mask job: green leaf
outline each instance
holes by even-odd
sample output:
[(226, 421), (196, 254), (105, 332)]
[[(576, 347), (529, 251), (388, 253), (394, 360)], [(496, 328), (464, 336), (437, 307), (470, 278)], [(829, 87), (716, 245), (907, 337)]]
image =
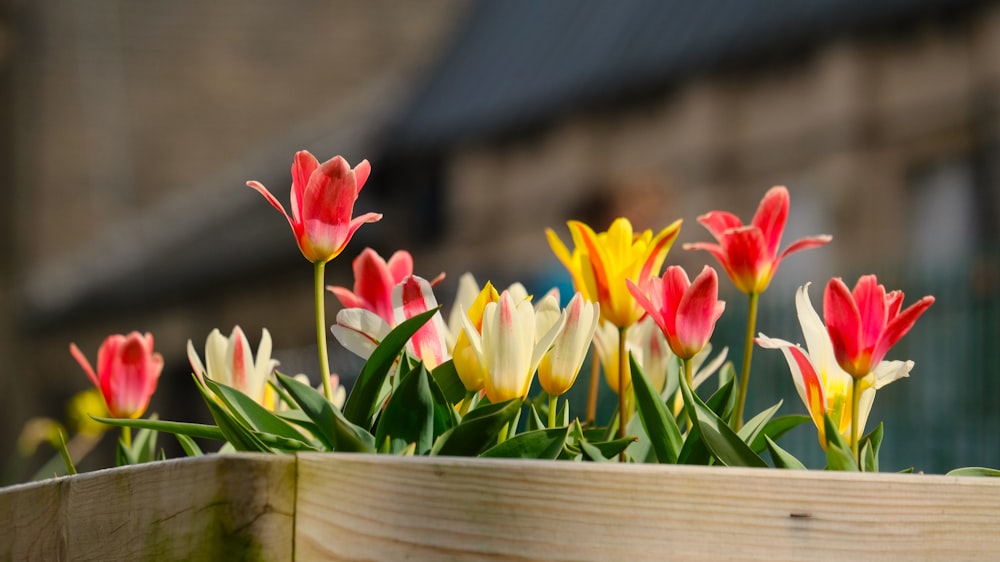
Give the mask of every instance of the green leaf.
[[(710, 410), (720, 418), (729, 423), (734, 412), (738, 392), (735, 377), (724, 384), (704, 402)], [(693, 390), (692, 394), (697, 394)]]
[(116, 450), (116, 467), (128, 466), (138, 464), (138, 462), (134, 455), (133, 451), (125, 445), (124, 441), (120, 438), (118, 439)]
[(884, 424), (880, 423), (877, 427), (862, 439), (861, 458), (862, 456), (862, 471), (867, 472), (879, 472), (879, 467), (878, 454), (884, 435)]
[(790, 415), (780, 416), (772, 419), (765, 424), (763, 430), (754, 439), (751, 444), (751, 449), (760, 454), (766, 447), (764, 437), (768, 437), (776, 442), (789, 431), (800, 425), (811, 421), (811, 417), (807, 415), (795, 414)]
[(703, 440), (716, 459), (722, 463), (729, 466), (769, 467), (725, 422), (693, 393), (685, 381), (681, 380), (680, 386), (683, 394), (687, 411)]
[(321, 394), (308, 385), (282, 374), (276, 373), (277, 380), (289, 393), (315, 427), (315, 436), (330, 450), (348, 452), (375, 452), (375, 438), (365, 429), (349, 422), (341, 412)]
[[(545, 429), (547, 425), (543, 418), (537, 409), (541, 406), (537, 403), (540, 401), (536, 399), (528, 403), (530, 414), (526, 422), (526, 431), (533, 431)], [(541, 398), (545, 396), (544, 393), (538, 396)]]
[(610, 462), (608, 457), (605, 456), (602, 450), (593, 444), (587, 441), (579, 441), (579, 445), (585, 459), (594, 462)]
[(249, 396), (234, 388), (214, 381), (205, 377), (204, 382), (208, 387), (229, 409), (231, 413), (241, 419), (244, 425), (257, 432), (267, 433), (304, 443), (311, 446), (310, 441), (297, 430), (271, 412), (260, 405)]
[(828, 415), (824, 415), (825, 432), (827, 441), (826, 454), (827, 452), (827, 459), (826, 470), (852, 471), (857, 472), (859, 468), (853, 456), (852, 450), (840, 434), (836, 424), (830, 419)]
[(465, 397), (466, 393), (466, 389), (459, 376), (452, 360), (448, 360), (431, 371), (431, 375), (450, 404), (456, 404), (462, 401)]
[(208, 394), (207, 390), (199, 386), (207, 406), (218, 427), (222, 432), (226, 440), (238, 451), (273, 453), (274, 451), (260, 440), (251, 429), (245, 426), (228, 411), (217, 402), (214, 397)]
[(106, 424), (119, 427), (148, 428), (167, 433), (205, 439), (222, 441), (226, 438), (217, 426), (193, 423), (143, 419), (128, 419), (93, 417), (94, 420)]
[(432, 447), (434, 436), (435, 406), (431, 393), (428, 372), (422, 363), (401, 377), (397, 387), (379, 418), (375, 435), (375, 440), (378, 444), (390, 439), (389, 451), (393, 453), (404, 450), (410, 443), (414, 443), (416, 454), (423, 455)]
[(149, 428), (144, 428), (135, 434), (132, 444), (131, 451), (137, 463), (147, 463), (155, 460), (155, 450), (158, 432)]
[[(611, 459), (618, 456), (621, 452), (626, 450), (632, 443), (636, 442), (638, 438), (633, 436), (626, 436), (628, 437), (608, 441), (592, 442), (584, 440), (581, 444), (586, 446), (588, 453), (599, 452), (602, 459)], [(598, 460), (593, 458), (590, 460)]]
[(396, 359), (414, 333), (433, 317), (440, 307), (438, 307), (414, 316), (397, 325), (382, 341), (373, 352), (363, 367), (344, 406), (343, 416), (354, 425), (370, 428), (376, 411), (380, 405), (378, 398), (387, 375)]
[(636, 361), (634, 355), (629, 355), (636, 405), (642, 425), (650, 440), (651, 445), (658, 461), (664, 463), (674, 464), (684, 443), (673, 416), (649, 381)]
[(1000, 470), (991, 468), (977, 467), (963, 467), (952, 470), (946, 474), (949, 476), (963, 476), (986, 477), (1000, 477)]
[(771, 420), (784, 401), (779, 400), (779, 402), (770, 408), (759, 413), (744, 424), (737, 434), (746, 443), (750, 445), (761, 436), (765, 427), (767, 422)]
[(174, 435), (187, 456), (190, 457), (202, 456), (203, 454), (201, 449), (193, 439), (188, 436), (183, 434), (175, 433)]
[(806, 467), (795, 457), (780, 447), (768, 436), (764, 434), (763, 438), (776, 468), (802, 470), (806, 470)]
[(500, 431), (516, 418), (522, 404), (522, 399), (513, 399), (501, 403), (481, 405), (467, 414), (459, 424), (439, 437), (431, 451), (430, 455), (453, 456), (474, 456), (478, 454), (485, 448), (497, 442)]
[(488, 449), (479, 456), (489, 458), (552, 459), (556, 459), (562, 451), (568, 432), (568, 427), (561, 427), (552, 429), (543, 429), (522, 433)]

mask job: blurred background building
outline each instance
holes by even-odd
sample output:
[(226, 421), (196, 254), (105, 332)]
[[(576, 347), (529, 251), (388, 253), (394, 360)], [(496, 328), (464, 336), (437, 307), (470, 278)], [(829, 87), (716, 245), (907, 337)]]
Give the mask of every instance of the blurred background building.
[[(458, 275), (467, 270), (501, 285), (519, 279), (539, 290), (565, 278), (542, 233), (578, 217), (603, 230), (615, 215), (656, 230), (681, 217), (686, 223), (667, 261), (698, 270), (710, 257), (681, 249), (680, 244), (710, 238), (695, 218), (712, 209), (728, 210), (748, 219), (770, 185), (788, 185), (793, 200), (785, 243), (806, 235), (833, 233), (833, 244), (789, 258), (763, 297), (759, 331), (801, 342), (792, 304), (794, 287), (811, 280), (816, 304), (829, 277), (871, 273), (912, 300), (931, 293), (939, 300), (889, 357), (915, 359), (912, 377), (880, 391), (869, 424), (886, 420), (885, 468), (939, 472), (963, 465), (1000, 466), (1000, 380), (1000, 275), (997, 220), (1000, 215), (1000, 3), (974, 0), (630, 0), (585, 3), (483, 0), (331, 2), (127, 2), (120, 0), (5, 2), (0, 37), (5, 204), (0, 215), (0, 396), (0, 458), (7, 457), (22, 423), (33, 415), (61, 416), (67, 397), (90, 384), (66, 350), (73, 340), (91, 357), (107, 333), (152, 331), (167, 364), (151, 409), (170, 419), (195, 420), (206, 416), (190, 380), (184, 344), (191, 338), (199, 349), (212, 327), (227, 333), (239, 323), (255, 343), (263, 326), (270, 328), (283, 370), (315, 373), (310, 266), (300, 256), (284, 219), (243, 183), (257, 178), (286, 203), (291, 157), (296, 149), (372, 162), (373, 174), (356, 209), (385, 213), (383, 222), (366, 226), (327, 272), (330, 284), (351, 284), (349, 261), (368, 244), (386, 255), (402, 247), (414, 253), (418, 275), (449, 274), (438, 299), (449, 304)], [(784, 413), (803, 412), (779, 353), (756, 350), (749, 412), (785, 397)], [(727, 310), (715, 342), (739, 353), (747, 304), (723, 281)], [(816, 456), (815, 432), (805, 428), (789, 434), (790, 451)], [(332, 363), (350, 375), (352, 360), (340, 353)]]

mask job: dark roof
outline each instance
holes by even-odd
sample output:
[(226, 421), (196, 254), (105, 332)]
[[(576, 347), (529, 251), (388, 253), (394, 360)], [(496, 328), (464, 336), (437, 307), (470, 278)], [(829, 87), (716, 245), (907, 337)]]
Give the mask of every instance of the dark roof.
[(425, 88), (406, 109), (388, 137), (399, 152), (433, 148), (469, 137), (501, 133), (548, 118), (581, 105), (603, 103), (665, 86), (687, 75), (723, 64), (796, 51), (838, 35), (897, 24), (916, 18), (958, 11), (978, 2), (967, 0), (612, 0), (579, 2), (526, 0), (481, 0), (437, 69), (430, 76)]

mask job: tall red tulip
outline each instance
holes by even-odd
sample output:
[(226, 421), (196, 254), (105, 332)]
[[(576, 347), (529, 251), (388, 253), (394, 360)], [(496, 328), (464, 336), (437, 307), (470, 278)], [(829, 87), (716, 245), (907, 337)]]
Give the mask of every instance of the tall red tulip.
[(684, 245), (685, 250), (706, 250), (719, 261), (737, 288), (749, 296), (747, 329), (745, 333), (744, 350), (734, 422), (736, 430), (742, 425), (742, 419), (748, 387), (759, 296), (769, 285), (782, 259), (796, 251), (821, 246), (831, 241), (832, 237), (828, 235), (819, 235), (798, 240), (779, 254), (778, 250), (785, 227), (789, 210), (789, 193), (785, 186), (774, 186), (766, 193), (749, 225), (744, 225), (740, 219), (731, 213), (720, 211), (713, 211), (699, 217), (698, 221), (715, 237), (717, 243), (693, 243)]
[(163, 357), (158, 353), (153, 352), (153, 337), (150, 333), (142, 334), (134, 330), (126, 336), (118, 334), (107, 337), (98, 350), (97, 365), (96, 371), (74, 342), (70, 344), (70, 352), (102, 394), (110, 414), (117, 418), (138, 418), (144, 413), (156, 386), (163, 367)]
[(746, 225), (735, 215), (722, 211), (713, 211), (699, 217), (698, 221), (715, 237), (718, 243), (701, 242), (685, 244), (684, 250), (706, 250), (716, 258), (726, 271), (737, 288), (746, 294), (760, 294), (767, 288), (782, 259), (793, 252), (821, 246), (831, 241), (832, 237), (828, 235), (819, 235), (798, 240), (778, 255), (778, 250), (786, 223), (789, 210), (789, 193), (785, 186), (777, 186), (770, 189), (763, 198), (750, 224)]
[(934, 303), (934, 296), (925, 296), (905, 310), (901, 311), (904, 296), (901, 291), (886, 292), (885, 287), (877, 282), (876, 275), (865, 275), (860, 278), (851, 292), (840, 278), (830, 279), (824, 294), (824, 317), (837, 361), (841, 367), (855, 378), (865, 377), (881, 362), (890, 348), (894, 345), (912, 328), (918, 317)]
[(296, 153), (292, 167), (291, 214), (287, 213), (284, 207), (263, 185), (256, 181), (250, 181), (246, 184), (261, 193), (269, 203), (286, 216), (301, 251), (305, 258), (314, 263), (325, 263), (339, 255), (362, 224), (380, 220), (382, 215), (378, 213), (369, 213), (356, 217), (352, 216), (355, 202), (370, 173), (370, 164), (364, 159), (352, 170), (344, 158), (336, 156), (321, 164), (310, 152), (303, 150)]

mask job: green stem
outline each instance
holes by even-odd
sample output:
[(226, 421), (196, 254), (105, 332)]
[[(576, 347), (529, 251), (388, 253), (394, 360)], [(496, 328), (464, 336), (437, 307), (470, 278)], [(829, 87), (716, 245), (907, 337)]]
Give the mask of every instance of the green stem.
[(755, 327), (757, 318), (759, 293), (749, 293), (749, 308), (747, 326), (745, 337), (743, 360), (738, 390), (737, 402), (733, 420), (734, 429), (738, 431), (742, 426), (746, 399), (749, 381), (751, 363), (754, 340)]
[[(696, 391), (693, 387), (693, 358), (687, 358), (682, 360), (684, 369), (684, 374), (686, 383), (692, 394)], [(693, 426), (693, 421), (689, 415), (685, 414), (685, 418), (687, 419), (687, 433), (690, 434)]]
[(589, 423), (595, 422), (596, 418), (597, 404), (599, 386), (600, 368), (600, 363), (596, 348), (592, 346), (591, 355), (591, 374), (588, 399), (587, 405), (586, 422)]
[(557, 427), (556, 422), (556, 416), (558, 400), (558, 396), (554, 395), (549, 395), (548, 416), (548, 427), (551, 429)]
[(859, 409), (861, 390), (863, 379), (854, 377), (853, 380), (852, 394), (851, 427), (851, 437), (850, 441), (852, 453), (859, 467), (861, 466), (859, 448), (860, 435), (859, 426)]
[[(619, 361), (618, 368), (618, 391), (619, 421), (618, 434), (619, 438), (625, 438), (626, 434), (626, 427), (628, 419), (627, 398), (627, 392), (629, 389), (626, 385), (626, 374), (629, 367), (626, 349), (626, 341), (627, 327), (619, 327), (619, 334), (618, 357)], [(623, 450), (619, 457), (621, 462), (625, 462), (625, 454)]]
[(121, 433), (122, 440), (125, 447), (130, 449), (132, 443), (131, 432), (131, 428), (127, 426), (123, 426)]
[(314, 272), (315, 306), (315, 315), (318, 351), (324, 395), (328, 400), (333, 401), (333, 392), (331, 386), (330, 368), (327, 352), (327, 347), (324, 296), (324, 282), (325, 262), (316, 262)]

